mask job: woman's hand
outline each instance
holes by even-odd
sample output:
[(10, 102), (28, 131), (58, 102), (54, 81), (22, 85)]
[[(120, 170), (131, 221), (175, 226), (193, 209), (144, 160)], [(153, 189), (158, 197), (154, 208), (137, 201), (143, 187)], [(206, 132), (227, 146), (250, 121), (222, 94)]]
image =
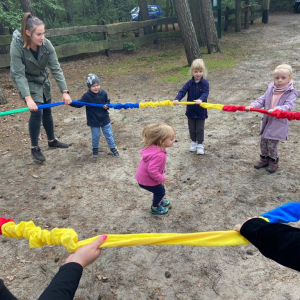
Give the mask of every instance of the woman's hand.
[(253, 108), (253, 106), (246, 106), (245, 109), (247, 112), (250, 111), (251, 108)]
[(37, 111), (38, 109), (37, 105), (36, 104), (32, 98), (31, 96), (26, 96), (25, 99), (27, 105), (31, 112), (32, 111)]
[(106, 110), (108, 110), (110, 108), (106, 105), (105, 105), (102, 107)]
[(202, 100), (198, 99), (197, 100), (193, 100), (195, 103), (196, 104), (200, 105), (202, 102)]
[(275, 109), (269, 109), (268, 112), (269, 113), (271, 114), (274, 110)]
[(176, 105), (180, 104), (179, 103), (179, 101), (177, 100), (173, 100), (173, 104)]
[(65, 105), (66, 103), (67, 105), (72, 103), (72, 100), (69, 94), (65, 92), (65, 93), (62, 94), (62, 99)]
[(101, 249), (99, 247), (103, 244), (107, 237), (106, 235), (99, 237), (90, 244), (84, 246), (78, 249), (75, 253), (70, 255), (66, 260), (65, 263), (75, 262), (80, 264), (83, 268), (92, 263), (99, 257), (101, 253)]
[(244, 223), (251, 219), (255, 218), (259, 218), (256, 216), (254, 217), (248, 217), (246, 221), (245, 221), (241, 224), (236, 224), (233, 229), (234, 230), (240, 232), (240, 230)]

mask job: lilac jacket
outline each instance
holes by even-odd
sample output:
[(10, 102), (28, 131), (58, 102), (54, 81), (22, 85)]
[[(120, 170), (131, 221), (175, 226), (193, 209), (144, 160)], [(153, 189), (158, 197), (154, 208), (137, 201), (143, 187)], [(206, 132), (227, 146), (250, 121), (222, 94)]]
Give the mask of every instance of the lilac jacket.
[(167, 153), (166, 151), (155, 145), (153, 145), (141, 150), (142, 159), (139, 164), (135, 177), (138, 183), (142, 185), (149, 186), (153, 186), (161, 184), (164, 181), (165, 177), (164, 175), (166, 163)]
[[(274, 117), (270, 117), (264, 114), (262, 121), (260, 129), (260, 133), (263, 138), (275, 140), (286, 140), (288, 136), (289, 130), (289, 121), (286, 119), (278, 119)], [(298, 91), (292, 86), (290, 90), (286, 91), (280, 98), (277, 104), (274, 108), (275, 110), (290, 111), (292, 110), (295, 104), (296, 99), (298, 95)], [(263, 108), (269, 111), (273, 92), (274, 83), (273, 82), (268, 85), (268, 88), (264, 95), (260, 97), (255, 101), (249, 104), (255, 108)]]

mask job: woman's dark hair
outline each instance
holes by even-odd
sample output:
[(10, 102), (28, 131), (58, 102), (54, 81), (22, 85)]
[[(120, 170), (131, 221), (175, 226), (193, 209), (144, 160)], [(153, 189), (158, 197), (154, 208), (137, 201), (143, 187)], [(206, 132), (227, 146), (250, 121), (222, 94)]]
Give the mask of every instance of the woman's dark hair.
[(34, 16), (32, 16), (30, 12), (28, 12), (23, 14), (21, 28), (21, 35), (23, 39), (24, 44), (23, 47), (29, 50), (31, 41), (30, 37), (26, 34), (26, 30), (27, 30), (31, 33), (33, 33), (35, 30), (37, 26), (44, 25), (43, 21), (42, 21), (38, 18)]

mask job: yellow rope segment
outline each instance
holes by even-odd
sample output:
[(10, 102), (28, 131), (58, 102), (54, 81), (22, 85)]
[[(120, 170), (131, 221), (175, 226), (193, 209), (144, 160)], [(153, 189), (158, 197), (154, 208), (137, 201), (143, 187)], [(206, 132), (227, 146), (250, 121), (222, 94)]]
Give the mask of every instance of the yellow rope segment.
[[(173, 101), (169, 100), (165, 100), (163, 101), (151, 102), (153, 101), (143, 103), (139, 103), (139, 108), (151, 107), (164, 106), (174, 106)], [(204, 102), (199, 105), (202, 107), (208, 109), (217, 109), (222, 110), (224, 105), (220, 104), (216, 104), (206, 103)], [(193, 102), (180, 102), (177, 104), (182, 105), (195, 105), (195, 103)]]
[[(197, 246), (207, 247), (230, 246), (244, 245), (249, 243), (246, 239), (237, 232), (238, 231), (230, 231), (199, 232), (195, 233), (151, 233), (129, 234), (124, 234), (120, 235), (116, 234), (108, 234), (105, 243), (100, 247), (119, 247), (145, 245), (174, 245)], [(24, 237), (29, 241), (30, 248), (41, 247), (48, 245), (61, 245), (65, 247), (67, 251), (74, 252), (79, 248), (90, 243), (95, 240), (98, 236), (80, 241), (78, 241), (78, 235), (73, 229), (63, 228), (55, 228), (50, 231), (39, 228), (32, 221), (27, 222), (23, 221), (18, 224), (12, 222), (8, 222), (2, 225), (2, 235), (11, 238), (16, 238), (20, 239)]]

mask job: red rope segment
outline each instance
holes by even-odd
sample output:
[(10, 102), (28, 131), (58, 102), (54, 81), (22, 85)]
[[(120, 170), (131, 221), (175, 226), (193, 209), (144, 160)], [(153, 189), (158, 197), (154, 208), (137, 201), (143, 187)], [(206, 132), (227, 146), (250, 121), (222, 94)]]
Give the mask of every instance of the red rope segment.
[[(292, 120), (300, 120), (300, 112), (294, 112), (277, 110), (273, 111), (270, 115), (267, 110), (263, 109), (251, 108), (251, 111), (253, 111), (265, 114), (269, 116), (278, 118), (279, 119), (285, 119), (285, 118), (291, 121)], [(223, 111), (232, 112), (241, 111), (245, 111), (245, 106), (223, 105)]]
[(2, 230), (1, 229), (2, 225), (8, 222), (12, 222), (11, 221), (15, 223), (16, 222), (12, 219), (6, 219), (1, 217), (0, 220), (0, 235), (2, 235)]

